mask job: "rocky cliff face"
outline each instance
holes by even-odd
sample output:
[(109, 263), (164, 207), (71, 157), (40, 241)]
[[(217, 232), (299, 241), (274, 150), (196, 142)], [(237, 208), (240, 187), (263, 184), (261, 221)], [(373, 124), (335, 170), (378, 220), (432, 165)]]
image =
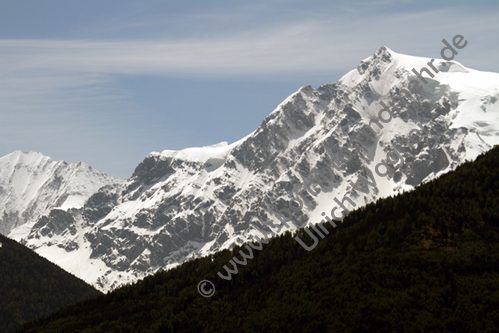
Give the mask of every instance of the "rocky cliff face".
[(105, 291), (162, 269), (170, 268), (187, 260), (252, 240), (263, 232), (276, 234), (323, 220), (325, 215), (338, 219), (349, 210), (375, 200), (408, 189), (448, 171), (499, 143), (499, 74), (473, 71), (455, 62), (437, 61), (433, 63), (440, 71), (417, 93), (408, 92), (408, 82), (417, 79), (411, 70), (426, 67), (429, 59), (405, 56), (383, 47), (334, 84), (326, 84), (317, 88), (303, 87), (280, 104), (253, 133), (232, 144), (222, 143), (214, 146), (152, 153), (139, 164), (131, 178), (122, 183), (108, 184), (97, 191), (81, 207), (66, 211), (56, 210), (48, 211), (26, 233), (12, 232), (25, 244), (100, 289)]
[[(55, 162), (48, 157), (36, 152), (18, 151), (0, 158), (0, 233), (7, 235), (13, 228), (28, 230), (42, 216), (48, 214), (55, 208), (66, 210), (83, 206), (86, 200), (101, 187), (107, 184), (118, 184), (120, 180), (97, 171), (82, 162), (68, 164), (63, 161)], [(31, 225), (26, 226), (27, 222)]]

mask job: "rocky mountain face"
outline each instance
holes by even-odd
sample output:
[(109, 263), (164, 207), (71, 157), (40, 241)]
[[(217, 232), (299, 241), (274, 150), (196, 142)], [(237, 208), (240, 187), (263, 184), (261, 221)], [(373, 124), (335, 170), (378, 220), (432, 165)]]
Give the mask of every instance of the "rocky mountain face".
[(157, 271), (170, 268), (187, 260), (256, 239), (264, 233), (272, 235), (330, 218), (340, 220), (348, 211), (380, 198), (409, 189), (450, 170), (499, 143), (499, 74), (474, 71), (454, 61), (436, 60), (433, 64), (438, 70), (431, 78), (425, 74), (428, 84), (419, 83), (420, 91), (408, 82), (419, 80), (412, 70), (427, 67), (430, 59), (401, 55), (383, 47), (334, 84), (326, 84), (314, 89), (309, 86), (303, 87), (280, 104), (253, 133), (232, 144), (223, 143), (207, 147), (150, 153), (137, 167), (132, 177), (123, 182), (110, 181), (89, 197), (81, 207), (63, 209), (64, 196), (57, 197), (59, 208), (47, 209), (29, 228), (15, 227), (15, 222), (2, 222), (13, 228), (9, 235), (103, 291), (109, 290)]
[[(17, 231), (31, 229), (34, 223), (41, 217), (48, 214), (55, 208), (65, 211), (82, 206), (89, 197), (104, 185), (119, 184), (121, 180), (97, 171), (82, 162), (68, 164), (63, 161), (55, 162), (48, 157), (36, 152), (18, 151), (0, 158), (0, 233), (6, 235), (11, 233), (12, 229), (16, 229)], [(59, 225), (58, 228), (65, 229), (65, 225)]]

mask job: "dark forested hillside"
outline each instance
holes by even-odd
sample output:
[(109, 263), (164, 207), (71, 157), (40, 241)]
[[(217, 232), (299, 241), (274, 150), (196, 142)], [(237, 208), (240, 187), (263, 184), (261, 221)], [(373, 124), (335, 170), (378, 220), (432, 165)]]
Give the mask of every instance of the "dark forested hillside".
[[(484, 155), (479, 156), (475, 162), (466, 162), (455, 171), (422, 186), (411, 192), (378, 201), (352, 213), (335, 229), (327, 225), (330, 233), (312, 252), (305, 251), (289, 233), (273, 239), (260, 251), (254, 251), (254, 257), (229, 281), (220, 279), (216, 274), (239, 250), (221, 252), (209, 257), (188, 262), (173, 270), (162, 272), (98, 298), (81, 302), (47, 318), (26, 325), (21, 332), (309, 332), (499, 332), (499, 147)], [(199, 296), (197, 283), (204, 278), (213, 281), (217, 292), (210, 298)], [(304, 232), (300, 231), (299, 236), (311, 243)]]
[(63, 307), (83, 299), (102, 294), (83, 281), (60, 268), (19, 243), (0, 235), (0, 291), (0, 333), (11, 332), (23, 322), (40, 316), (49, 314)]

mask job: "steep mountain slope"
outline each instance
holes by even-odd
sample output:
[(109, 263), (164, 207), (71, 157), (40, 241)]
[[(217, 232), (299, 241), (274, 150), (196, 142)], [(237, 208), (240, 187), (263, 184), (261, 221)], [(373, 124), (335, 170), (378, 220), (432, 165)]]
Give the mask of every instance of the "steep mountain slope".
[[(83, 208), (73, 211), (66, 217), (57, 212), (36, 223), (25, 236), (13, 236), (28, 246), (104, 291), (190, 259), (232, 247), (254, 238), (264, 232), (276, 235), (308, 223), (317, 223), (324, 219), (323, 214), (339, 220), (346, 211), (400, 191), (406, 190), (455, 168), (467, 159), (472, 159), (499, 142), (499, 75), (471, 70), (456, 62), (438, 60), (432, 63), (439, 71), (423, 85), (419, 93), (404, 93), (409, 81), (418, 79), (412, 70), (427, 67), (430, 59), (406, 56), (383, 47), (334, 84), (327, 84), (315, 89), (303, 87), (280, 104), (263, 122), (257, 130), (235, 143), (173, 151), (154, 152), (147, 156), (125, 183), (101, 189), (86, 202)], [(57, 229), (60, 222), (79, 231), (59, 238)], [(57, 247), (62, 242), (79, 246), (67, 245), (64, 250)], [(380, 112), (387, 105), (390, 111)]]
[(11, 332), (22, 323), (33, 318), (49, 314), (63, 307), (83, 299), (98, 296), (100, 292), (76, 277), (68, 273), (32, 251), (12, 240), (0, 235), (0, 333)]
[[(81, 207), (87, 199), (101, 187), (105, 185), (117, 184), (120, 180), (99, 172), (82, 162), (68, 164), (63, 161), (56, 162), (37, 152), (17, 151), (0, 158), (0, 234), (8, 235), (13, 228), (17, 228), (16, 232), (20, 236), (29, 231), (34, 223), (42, 216), (49, 213), (53, 208), (64, 210)], [(26, 223), (32, 223), (26, 227)]]
[[(306, 251), (288, 234), (274, 238), (260, 251), (253, 251), (254, 257), (228, 282), (217, 277), (217, 273), (240, 250), (248, 255), (248, 248), (236, 247), (234, 251), (225, 250), (210, 256), (185, 263), (177, 268), (148, 277), (134, 285), (123, 287), (101, 297), (69, 307), (47, 319), (33, 322), (26, 326), (20, 332), (179, 332), (234, 332), (235, 327), (242, 332), (496, 332), (499, 322), (499, 146), (472, 162), (465, 163), (452, 172), (421, 186), (410, 192), (379, 200), (351, 213), (336, 229), (328, 225), (330, 233), (312, 252)], [(211, 298), (200, 297), (196, 287), (204, 278), (215, 282), (216, 292)], [(301, 229), (300, 237), (307, 237)]]

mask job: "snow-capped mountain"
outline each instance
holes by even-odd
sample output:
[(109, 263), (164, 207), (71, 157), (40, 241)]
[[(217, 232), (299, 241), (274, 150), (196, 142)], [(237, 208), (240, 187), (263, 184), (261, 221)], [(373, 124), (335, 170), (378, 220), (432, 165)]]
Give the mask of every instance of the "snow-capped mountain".
[[(427, 67), (430, 59), (402, 55), (383, 47), (334, 84), (326, 84), (317, 88), (303, 87), (280, 104), (253, 133), (232, 144), (223, 143), (207, 147), (150, 153), (137, 167), (132, 177), (122, 183), (103, 187), (90, 197), (81, 208), (68, 211), (53, 210), (30, 227), (29, 233), (12, 230), (10, 234), (45, 257), (104, 291), (194, 258), (252, 240), (263, 232), (276, 234), (295, 229), (305, 223), (316, 223), (324, 219), (323, 214), (342, 204), (348, 209), (361, 206), (376, 199), (409, 189), (427, 180), (453, 169), (458, 165), (499, 143), (499, 74), (475, 71), (453, 61), (436, 60), (432, 63), (438, 70), (418, 94), (407, 95), (403, 91), (411, 80), (419, 80), (412, 70)], [(379, 122), (380, 112), (386, 105), (390, 106), (392, 118)], [(289, 203), (299, 197), (301, 205), (290, 210)], [(395, 151), (400, 155), (398, 161), (391, 157)], [(385, 169), (376, 167), (382, 162), (389, 166)], [(351, 151), (351, 156), (345, 159), (344, 150)], [(416, 142), (410, 133), (419, 133)]]
[(55, 162), (48, 157), (36, 152), (22, 151), (17, 151), (0, 158), (0, 233), (7, 235), (14, 229), (21, 234), (29, 232), (36, 221), (56, 208), (62, 211), (81, 207), (89, 197), (104, 185), (119, 184), (121, 180), (97, 171), (82, 162), (68, 164), (63, 161)]

